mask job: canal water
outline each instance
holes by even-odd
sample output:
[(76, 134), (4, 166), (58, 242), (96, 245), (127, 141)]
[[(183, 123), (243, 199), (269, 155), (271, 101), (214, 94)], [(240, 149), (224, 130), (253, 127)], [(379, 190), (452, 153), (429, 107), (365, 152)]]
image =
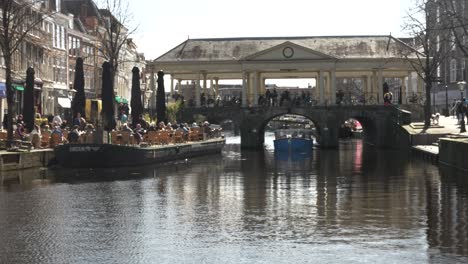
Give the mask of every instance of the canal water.
[(201, 157), (149, 167), (96, 170), (79, 170), (45, 169), (2, 174), (0, 185), (0, 263), (468, 263), (468, 176), (448, 168), (442, 168), (400, 152), (388, 150), (377, 150), (357, 140), (342, 141), (339, 150), (314, 150), (311, 155), (274, 155), (270, 139), (265, 151), (240, 151), (239, 138), (229, 138), (222, 155)]

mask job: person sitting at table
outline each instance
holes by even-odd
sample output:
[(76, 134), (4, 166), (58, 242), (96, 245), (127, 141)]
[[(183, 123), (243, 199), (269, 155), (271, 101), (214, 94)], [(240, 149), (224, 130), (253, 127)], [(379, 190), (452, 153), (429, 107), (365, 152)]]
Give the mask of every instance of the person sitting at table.
[(128, 125), (128, 123), (123, 123), (122, 128), (121, 126), (121, 131), (127, 131), (133, 133), (133, 131)]
[(67, 139), (69, 143), (78, 143), (80, 135), (78, 130), (79, 126), (78, 125), (74, 125), (71, 132), (68, 134), (68, 138)]
[(165, 128), (166, 131), (172, 131), (175, 129), (172, 128), (172, 124), (169, 122), (168, 122)]
[(159, 130), (164, 131), (166, 127), (165, 123), (163, 122), (165, 121), (160, 121), (158, 124), (157, 130)]
[(140, 123), (139, 122), (136, 126), (135, 130), (134, 131), (134, 136), (137, 142), (138, 145), (141, 141), (142, 141), (143, 137), (146, 132), (147, 131), (143, 128), (142, 127)]
[(15, 138), (22, 140), (26, 139), (25, 138), (25, 134), (26, 136), (25, 130), (23, 124), (19, 123), (17, 123), (15, 133)]
[(36, 149), (40, 148), (41, 140), (41, 130), (39, 126), (40, 125), (35, 124), (33, 129), (30, 134), (30, 135), (32, 146)]
[(143, 114), (140, 114), (139, 117), (139, 123), (140, 123), (142, 128), (146, 130), (148, 130), (150, 126), (150, 125), (144, 118)]

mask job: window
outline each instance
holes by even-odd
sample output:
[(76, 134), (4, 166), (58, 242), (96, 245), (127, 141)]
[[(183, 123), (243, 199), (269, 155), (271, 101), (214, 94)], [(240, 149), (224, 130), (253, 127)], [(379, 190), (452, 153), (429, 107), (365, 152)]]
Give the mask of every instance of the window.
[(450, 62), (450, 82), (456, 82), (457, 80), (457, 61), (454, 59), (453, 58)]

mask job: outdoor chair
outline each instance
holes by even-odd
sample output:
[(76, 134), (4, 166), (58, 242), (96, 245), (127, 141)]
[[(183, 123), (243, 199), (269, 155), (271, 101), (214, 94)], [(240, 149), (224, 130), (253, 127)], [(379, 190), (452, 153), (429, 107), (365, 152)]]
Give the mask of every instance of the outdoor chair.
[(150, 144), (151, 145), (157, 144), (158, 142), (157, 143), (157, 138), (158, 132), (156, 131), (148, 131), (146, 135), (145, 134), (146, 138), (146, 142)]
[(183, 143), (184, 141), (184, 132), (182, 131), (176, 131), (174, 134), (173, 138), (173, 142), (176, 143)]
[(197, 128), (191, 128), (190, 132), (189, 133), (189, 141), (196, 141), (200, 140), (200, 134), (200, 132), (202, 136), (201, 137), (203, 137), (203, 133), (202, 133), (200, 128), (196, 127)]
[(52, 133), (50, 137), (50, 144), (49, 144), (51, 148), (53, 148), (58, 145), (62, 143), (62, 136), (60, 134), (56, 133)]
[(158, 144), (169, 144), (170, 142), (170, 136), (168, 131), (160, 131), (157, 136), (157, 140)]
[(112, 144), (120, 145), (121, 143), (121, 136), (119, 135), (119, 131), (111, 131), (111, 140)]
[(48, 148), (49, 146), (51, 134), (48, 132), (42, 132), (41, 137), (41, 147), (44, 148)]
[(133, 143), (132, 136), (130, 131), (122, 131), (121, 134), (122, 139), (121, 140), (121, 144), (124, 145), (132, 145)]

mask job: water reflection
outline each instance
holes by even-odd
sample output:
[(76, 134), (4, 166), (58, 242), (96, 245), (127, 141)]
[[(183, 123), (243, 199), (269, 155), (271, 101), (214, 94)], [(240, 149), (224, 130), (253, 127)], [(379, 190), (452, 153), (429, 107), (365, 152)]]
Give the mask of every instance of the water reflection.
[(391, 263), (463, 262), (468, 260), (467, 222), (468, 184), (465, 176), (448, 168), (438, 168), (421, 160), (413, 160), (405, 154), (393, 151), (379, 151), (358, 141), (343, 141), (339, 150), (314, 150), (311, 156), (279, 156), (270, 149), (262, 152), (252, 151), (240, 151), (238, 144), (226, 145), (222, 157), (210, 156), (147, 167), (97, 170), (42, 170), (2, 173), (0, 188), (0, 224), (2, 231), (0, 238), (0, 263), (75, 263), (80, 262), (99, 263), (103, 262), (160, 263), (179, 262), (200, 263), (308, 263), (312, 257), (318, 263), (368, 262)]

